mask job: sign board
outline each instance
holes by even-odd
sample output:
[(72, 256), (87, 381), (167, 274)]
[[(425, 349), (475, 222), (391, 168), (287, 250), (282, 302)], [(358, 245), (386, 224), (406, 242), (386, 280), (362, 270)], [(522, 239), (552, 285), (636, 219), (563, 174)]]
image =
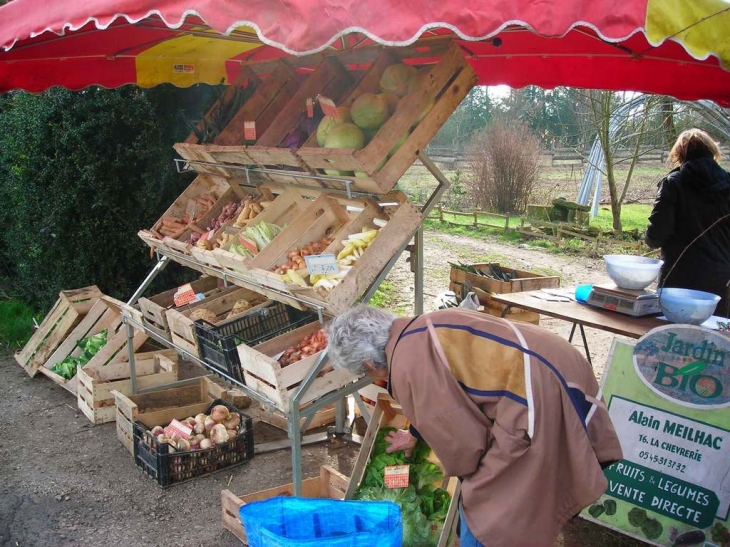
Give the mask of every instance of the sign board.
[(336, 274), (340, 271), (334, 254), (321, 254), (319, 255), (309, 255), (304, 257), (309, 275), (319, 275)]
[(688, 325), (666, 325), (651, 331), (634, 344), (615, 339), (604, 374), (602, 391), (623, 449), (624, 459), (605, 470), (608, 486), (606, 493), (582, 513), (583, 517), (658, 546), (678, 546), (725, 547), (730, 544), (729, 514), (730, 510), (730, 337), (716, 332)]

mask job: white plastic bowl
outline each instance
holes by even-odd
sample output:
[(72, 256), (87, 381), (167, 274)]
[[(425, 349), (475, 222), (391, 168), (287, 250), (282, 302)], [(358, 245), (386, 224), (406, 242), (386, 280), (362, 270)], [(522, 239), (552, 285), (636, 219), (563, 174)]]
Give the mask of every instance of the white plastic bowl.
[(604, 255), (607, 273), (613, 282), (620, 288), (631, 290), (641, 290), (645, 288), (653, 282), (658, 277), (663, 261), (658, 259), (629, 255)]
[(696, 325), (700, 325), (710, 317), (714, 312), (721, 297), (714, 294), (695, 290), (676, 288), (664, 288), (658, 291), (660, 296), (659, 301), (660, 308), (669, 321), (676, 323), (682, 323)]

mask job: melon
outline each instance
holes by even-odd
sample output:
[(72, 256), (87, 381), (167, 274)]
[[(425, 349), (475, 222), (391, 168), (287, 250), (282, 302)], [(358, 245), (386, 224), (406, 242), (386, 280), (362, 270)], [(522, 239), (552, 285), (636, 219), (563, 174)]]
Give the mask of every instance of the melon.
[(324, 148), (341, 148), (358, 150), (364, 147), (365, 139), (363, 132), (355, 125), (349, 122), (345, 122), (334, 126), (328, 133), (324, 143)]
[(416, 68), (400, 63), (388, 66), (383, 73), (380, 80), (380, 87), (383, 92), (392, 93), (400, 97), (405, 96), (408, 92), (408, 85), (410, 80), (417, 74)]
[(353, 122), (360, 128), (364, 130), (376, 130), (386, 121), (389, 112), (387, 100), (382, 96), (369, 93), (366, 93), (359, 96), (352, 104), (350, 114)]
[(392, 93), (382, 93), (377, 95), (381, 97), (387, 102), (389, 114), (392, 115), (395, 111), (398, 105), (399, 97)]
[(424, 87), (428, 80), (428, 77), (430, 72), (430, 68), (424, 68), (419, 71), (408, 83), (408, 93), (411, 93), (419, 89)]
[(325, 116), (318, 125), (316, 135), (317, 142), (320, 147), (323, 147), (327, 136), (330, 130), (337, 125), (351, 121), (350, 120), (350, 109), (343, 106), (337, 108), (340, 118), (339, 120), (329, 116)]

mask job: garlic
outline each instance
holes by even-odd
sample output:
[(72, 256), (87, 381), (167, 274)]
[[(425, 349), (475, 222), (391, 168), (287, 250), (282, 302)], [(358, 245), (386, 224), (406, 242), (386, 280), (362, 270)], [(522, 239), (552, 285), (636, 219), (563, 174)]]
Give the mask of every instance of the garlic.
[(212, 447), (212, 441), (209, 439), (205, 439), (201, 440), (199, 445), (200, 449), (207, 449)]
[(216, 422), (221, 422), (229, 418), (230, 414), (228, 408), (223, 405), (217, 405), (212, 408), (210, 415)]
[(225, 427), (221, 424), (217, 424), (210, 430), (210, 440), (217, 444), (222, 444), (228, 441), (228, 433)]

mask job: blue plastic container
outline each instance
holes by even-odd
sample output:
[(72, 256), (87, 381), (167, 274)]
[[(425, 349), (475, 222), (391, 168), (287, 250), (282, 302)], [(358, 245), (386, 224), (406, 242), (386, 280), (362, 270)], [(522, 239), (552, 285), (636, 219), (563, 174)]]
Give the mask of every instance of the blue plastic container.
[(575, 290), (575, 297), (578, 302), (585, 303), (587, 302), (594, 285), (585, 284), (583, 285), (578, 285)]
[(402, 519), (400, 509), (396, 504), (389, 502), (349, 501), (284, 497), (276, 497), (268, 500), (243, 505), (240, 509), (240, 515), (250, 547), (402, 547)]

